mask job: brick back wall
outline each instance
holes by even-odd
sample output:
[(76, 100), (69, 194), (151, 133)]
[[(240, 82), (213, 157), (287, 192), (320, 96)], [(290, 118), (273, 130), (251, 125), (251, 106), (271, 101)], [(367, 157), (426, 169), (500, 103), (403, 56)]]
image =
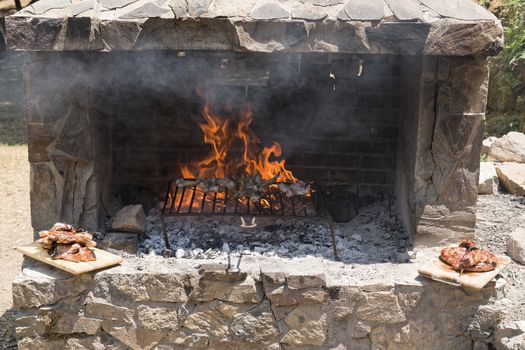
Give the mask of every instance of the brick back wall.
[[(253, 106), (254, 114), (253, 128), (264, 144), (269, 145), (275, 140), (281, 144), (288, 167), (301, 179), (330, 183), (340, 183), (359, 187), (360, 193), (390, 192), (393, 188), (398, 137), (400, 66), (400, 58), (395, 56), (309, 55), (231, 55), (226, 58), (215, 55), (198, 54), (185, 56), (129, 53), (124, 57), (106, 56), (104, 66), (109, 73), (106, 88), (97, 87), (100, 115), (112, 121), (113, 181), (115, 185), (132, 184), (144, 185), (156, 191), (164, 191), (167, 179), (179, 176), (179, 164), (199, 159), (209, 151), (202, 143), (202, 132), (198, 127), (201, 117), (202, 99), (194, 92), (197, 86), (209, 96), (210, 104), (215, 111), (247, 103)], [(227, 77), (242, 75), (244, 71), (257, 77), (262, 70), (268, 72), (266, 84), (241, 78), (225, 80), (216, 76), (223, 71)]]

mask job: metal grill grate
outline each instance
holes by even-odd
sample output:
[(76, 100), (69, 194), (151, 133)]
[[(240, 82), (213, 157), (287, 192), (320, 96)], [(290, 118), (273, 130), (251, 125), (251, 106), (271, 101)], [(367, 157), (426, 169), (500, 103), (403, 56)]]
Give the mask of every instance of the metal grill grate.
[[(279, 183), (267, 187), (267, 188), (256, 201), (249, 200), (248, 198), (234, 194), (226, 188), (223, 188), (218, 191), (204, 191), (197, 185), (189, 187), (179, 187), (173, 179), (169, 183), (164, 202), (162, 213), (164, 215), (179, 215), (183, 216), (200, 215), (236, 215), (259, 216), (304, 217), (310, 217), (317, 216), (317, 197), (315, 191), (310, 190), (303, 196), (297, 196), (287, 197), (279, 188)], [(312, 184), (305, 184), (305, 190), (309, 186)]]

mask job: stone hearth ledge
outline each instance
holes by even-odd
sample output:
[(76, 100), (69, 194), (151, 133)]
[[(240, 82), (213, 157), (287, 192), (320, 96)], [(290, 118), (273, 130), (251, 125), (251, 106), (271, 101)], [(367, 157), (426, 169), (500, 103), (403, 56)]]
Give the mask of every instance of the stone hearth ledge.
[(497, 18), (473, 1), (457, 0), (348, 0), (294, 0), (282, 2), (275, 0), (160, 0), (85, 0), (81, 1), (59, 0), (41, 0), (6, 19), (6, 33), (8, 45), (12, 50), (41, 51), (58, 51), (81, 50), (95, 51), (167, 49), (178, 50), (227, 50), (257, 52), (328, 52), (423, 55), (464, 56), (468, 55), (489, 56), (497, 54), (502, 48), (503, 29)]
[[(121, 266), (75, 277), (27, 258), (22, 272), (13, 283), (13, 300), (17, 311), (15, 328), (19, 349), (95, 348), (168, 349), (346, 349), (373, 349), (392, 344), (401, 349), (415, 348), (438, 349), (447, 348), (470, 349), (473, 344), (491, 343), (492, 333), (504, 312), (504, 280), (493, 281), (481, 291), (466, 292), (461, 289), (417, 277), (418, 260), (407, 264), (387, 264), (351, 265), (311, 257), (288, 260), (277, 258), (245, 256), (238, 271), (233, 258), (234, 269), (225, 273), (224, 261), (148, 258), (127, 258)], [(436, 253), (436, 248), (418, 251), (419, 260)]]

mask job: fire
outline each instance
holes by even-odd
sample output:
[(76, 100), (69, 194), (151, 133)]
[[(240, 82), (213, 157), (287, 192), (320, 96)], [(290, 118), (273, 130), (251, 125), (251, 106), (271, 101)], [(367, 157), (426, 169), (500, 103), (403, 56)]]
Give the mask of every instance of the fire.
[[(203, 133), (203, 142), (211, 147), (210, 153), (203, 159), (181, 167), (181, 173), (184, 178), (224, 178), (228, 176), (244, 174), (252, 176), (259, 175), (265, 180), (276, 178), (281, 182), (298, 182), (292, 172), (286, 168), (284, 159), (279, 159), (283, 153), (280, 144), (275, 142), (269, 147), (263, 146), (261, 150), (261, 142), (252, 129), (253, 113), (251, 108), (247, 107), (236, 116), (224, 116), (213, 113), (207, 103), (201, 111), (205, 122), (199, 125)], [(243, 149), (240, 153), (235, 151), (239, 148)]]

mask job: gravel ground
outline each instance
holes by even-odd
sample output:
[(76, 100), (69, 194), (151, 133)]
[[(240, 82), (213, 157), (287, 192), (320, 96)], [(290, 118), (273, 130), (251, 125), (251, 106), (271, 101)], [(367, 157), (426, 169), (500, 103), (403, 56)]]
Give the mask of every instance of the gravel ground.
[(11, 283), (19, 271), (23, 256), (13, 250), (14, 246), (23, 244), (32, 240), (32, 229), (30, 223), (29, 198), (29, 164), (27, 160), (27, 145), (12, 146), (0, 145), (0, 258), (2, 269), (0, 276), (0, 349), (11, 348), (15, 345), (11, 326), (13, 318), (11, 292)]
[[(504, 253), (506, 250), (506, 236), (519, 227), (525, 227), (525, 197), (519, 197), (508, 195), (487, 195), (478, 197), (478, 205), (476, 237), (479, 246), (486, 247), (498, 253)], [(509, 301), (508, 313), (506, 317), (507, 321), (525, 320), (525, 266), (514, 262), (500, 273), (507, 280), (507, 291), (506, 296)]]

